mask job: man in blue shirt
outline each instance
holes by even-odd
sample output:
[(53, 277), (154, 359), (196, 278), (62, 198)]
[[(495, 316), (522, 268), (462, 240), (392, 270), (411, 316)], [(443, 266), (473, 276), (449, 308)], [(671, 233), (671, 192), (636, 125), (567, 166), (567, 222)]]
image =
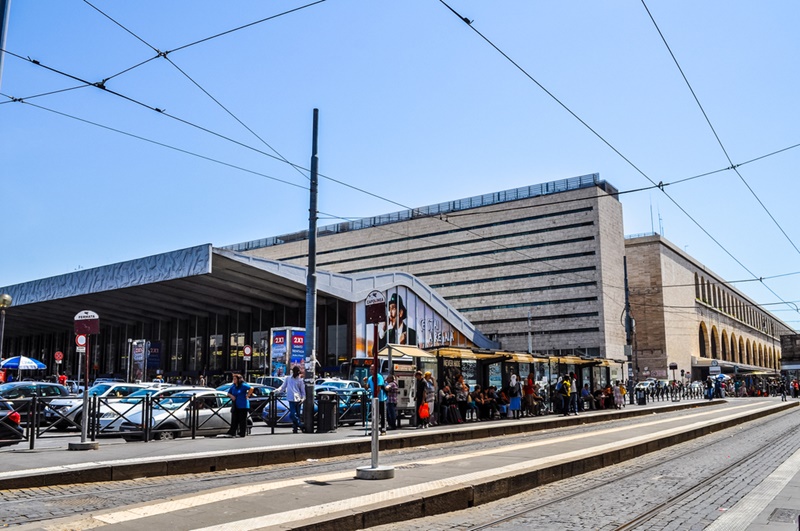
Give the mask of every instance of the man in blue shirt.
[(247, 419), (249, 415), (250, 406), (249, 399), (255, 390), (245, 382), (241, 374), (233, 374), (233, 383), (228, 392), (228, 397), (232, 400), (231, 411), (231, 426), (226, 435), (232, 437), (245, 437), (247, 432)]
[[(379, 406), (380, 426), (380, 434), (385, 436), (386, 430), (385, 417), (386, 401), (388, 397), (385, 388), (385, 382), (383, 376), (378, 372), (377, 377)], [(367, 389), (369, 394), (370, 400), (374, 397), (374, 393), (373, 376), (371, 375), (367, 380)], [(375, 372), (375, 368), (373, 365), (373, 373)]]

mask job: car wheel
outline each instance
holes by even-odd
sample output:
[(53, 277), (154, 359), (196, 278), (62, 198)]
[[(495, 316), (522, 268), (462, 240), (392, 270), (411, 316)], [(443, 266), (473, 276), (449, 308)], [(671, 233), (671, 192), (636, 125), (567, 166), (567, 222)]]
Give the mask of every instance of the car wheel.
[(177, 432), (170, 431), (168, 430), (156, 432), (153, 436), (154, 440), (166, 441), (173, 440), (179, 436)]

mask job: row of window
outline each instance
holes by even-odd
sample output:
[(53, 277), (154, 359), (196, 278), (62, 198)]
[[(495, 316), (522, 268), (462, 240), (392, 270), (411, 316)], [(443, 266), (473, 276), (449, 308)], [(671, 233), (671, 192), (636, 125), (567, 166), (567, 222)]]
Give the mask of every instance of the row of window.
[(593, 296), (591, 297), (585, 297), (565, 299), (540, 301), (517, 303), (501, 305), (482, 306), (476, 307), (459, 308), (459, 311), (464, 312), (486, 311), (502, 309), (527, 308), (539, 306), (546, 306), (571, 303), (597, 301), (599, 297)]
[(743, 301), (736, 295), (727, 291), (718, 284), (714, 283), (703, 276), (694, 273), (696, 299), (701, 301), (730, 316), (762, 332), (773, 336), (781, 334), (781, 327), (765, 313), (753, 305)]
[[(531, 316), (531, 321), (564, 320), (589, 317), (599, 317), (599, 312), (583, 312), (581, 313), (563, 314), (539, 316)], [(528, 318), (526, 317), (519, 317), (521, 318), (499, 319), (501, 320), (491, 319), (479, 321), (470, 321), (476, 325), (485, 325), (501, 323), (527, 322)], [(537, 334), (544, 333), (537, 330)], [(548, 333), (559, 333), (551, 331)]]
[[(430, 284), (430, 288), (437, 289), (492, 282), (503, 282), (513, 280), (517, 280), (540, 277), (595, 271), (597, 266), (585, 266), (587, 267), (560, 269), (556, 269), (548, 271), (528, 273), (524, 274), (510, 275), (480, 279)], [(596, 285), (596, 282), (589, 283)], [(482, 294), (476, 294), (477, 297)]]
[(721, 335), (715, 325), (709, 331), (705, 323), (701, 322), (699, 328), (699, 335), (700, 357), (768, 368), (778, 371), (780, 363), (780, 355), (777, 349), (754, 340), (746, 339), (742, 336), (737, 337), (734, 333), (728, 334), (728, 330), (722, 330)]
[[(500, 226), (511, 224), (521, 223), (587, 212), (591, 212), (593, 207), (580, 208), (500, 221), (491, 222), (453, 229), (426, 233), (424, 239), (433, 238)], [(419, 240), (424, 237), (416, 235), (389, 239), (378, 242), (369, 243), (318, 251), (317, 256), (374, 247), (376, 245), (387, 245)], [(492, 236), (491, 239), (515, 236), (523, 234), (534, 234), (538, 232), (547, 232), (553, 229), (540, 229), (536, 231), (531, 231), (520, 233), (513, 233), (507, 236)], [(306, 254), (283, 257), (281, 260), (299, 260), (305, 258)], [(575, 224), (576, 227), (595, 224), (592, 222)], [(419, 248), (414, 251), (428, 249), (426, 248)], [(326, 263), (339, 263), (337, 261)]]
[[(448, 295), (446, 300), (451, 301), (480, 297), (482, 298), (494, 296), (520, 294), (524, 293), (548, 291), (577, 288), (586, 287), (596, 287), (597, 281), (588, 281), (585, 282), (562, 284), (534, 287), (528, 287), (515, 289), (488, 291), (478, 293), (474, 292), (456, 295)], [(482, 279), (481, 282), (497, 281), (497, 278)], [(529, 275), (519, 275), (523, 278), (527, 278)], [(591, 269), (593, 268), (580, 268), (582, 270)]]

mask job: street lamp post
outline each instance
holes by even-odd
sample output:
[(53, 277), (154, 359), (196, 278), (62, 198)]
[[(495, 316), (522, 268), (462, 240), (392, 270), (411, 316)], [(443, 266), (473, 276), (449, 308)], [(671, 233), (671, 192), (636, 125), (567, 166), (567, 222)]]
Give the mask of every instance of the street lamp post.
[(5, 309), (11, 306), (12, 302), (12, 297), (8, 294), (2, 294), (0, 297), (0, 360), (4, 359), (3, 358), (4, 328), (5, 328)]

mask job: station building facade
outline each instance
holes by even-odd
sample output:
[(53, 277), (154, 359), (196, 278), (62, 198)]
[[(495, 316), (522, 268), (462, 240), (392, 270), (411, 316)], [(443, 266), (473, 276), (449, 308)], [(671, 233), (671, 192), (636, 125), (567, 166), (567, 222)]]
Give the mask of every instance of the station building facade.
[(632, 362), (635, 379), (650, 377), (672, 379), (673, 373), (669, 369), (670, 362), (678, 365), (676, 375), (679, 379), (681, 370), (685, 378), (703, 379), (709, 375), (711, 365), (719, 366), (722, 374), (777, 374), (781, 367), (781, 336), (793, 333), (791, 328), (723, 279), (660, 235), (652, 234), (626, 238), (625, 245), (631, 314), (635, 321)]
[[(6, 312), (4, 355), (23, 355), (42, 360), (48, 367), (48, 374), (63, 373), (76, 376), (86, 369), (85, 356), (75, 350), (74, 317), (83, 310), (91, 310), (100, 316), (100, 334), (89, 338), (89, 372), (92, 379), (100, 376), (133, 379), (137, 362), (145, 367), (140, 377), (148, 379), (160, 374), (170, 379), (195, 381), (202, 373), (210, 384), (226, 378), (226, 373), (241, 372), (256, 375), (267, 373), (276, 350), (272, 343), (274, 329), (304, 329), (307, 268), (236, 253), (205, 245), (1, 288), (0, 292), (11, 295), (14, 303)], [(369, 335), (364, 317), (364, 302), (370, 292), (379, 292), (386, 301), (402, 299), (442, 333), (431, 339), (431, 346), (448, 346), (472, 349), (490, 349), (498, 346), (479, 333), (469, 322), (425, 283), (403, 272), (344, 275), (317, 270), (316, 373), (335, 372), (360, 349), (362, 357), (373, 346), (363, 341)], [(140, 339), (150, 347), (137, 360), (133, 344)], [(56, 365), (55, 352), (63, 352), (63, 363)], [(252, 348), (250, 359), (246, 360), (245, 345)], [(292, 344), (281, 355), (293, 356)]]
[[(423, 280), (463, 315), (484, 335), (497, 342), (503, 350), (539, 353), (552, 356), (578, 356), (596, 358), (623, 358), (626, 339), (620, 316), (624, 308), (623, 265), (624, 248), (622, 210), (614, 187), (594, 174), (492, 193), (319, 228), (316, 247), (318, 267), (344, 274), (403, 271)], [(288, 263), (307, 264), (308, 231), (300, 232), (227, 246), (228, 250)], [(416, 321), (419, 347), (429, 347), (427, 339), (437, 331), (427, 329), (424, 321)]]

